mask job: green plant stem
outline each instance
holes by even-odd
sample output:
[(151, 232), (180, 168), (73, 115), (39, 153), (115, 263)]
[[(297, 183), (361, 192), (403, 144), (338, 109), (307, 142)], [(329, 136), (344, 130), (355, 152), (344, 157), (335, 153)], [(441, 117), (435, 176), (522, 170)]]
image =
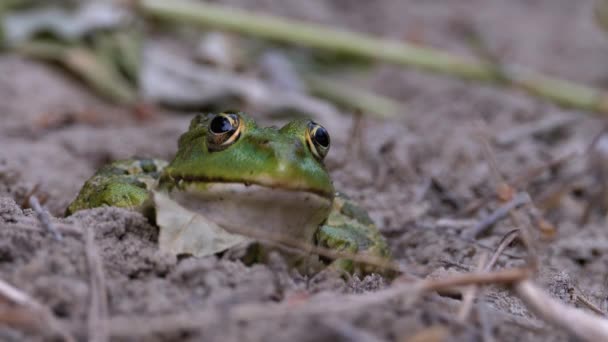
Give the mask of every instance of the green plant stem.
[(431, 48), (425, 48), (398, 41), (383, 39), (367, 35), (335, 29), (334, 28), (266, 15), (256, 14), (241, 10), (207, 3), (182, 0), (140, 0), (139, 6), (143, 13), (165, 20), (210, 27), (273, 40), (337, 52), (359, 57), (393, 63), (399, 65), (413, 67), (466, 79), (482, 81), (494, 84), (507, 85), (522, 89), (534, 95), (565, 106), (608, 114), (608, 98), (599, 90), (588, 86), (527, 71), (521, 68), (507, 67), (483, 61), (476, 61)]
[(312, 75), (308, 74), (303, 76), (312, 94), (326, 99), (342, 107), (358, 110), (368, 115), (389, 118), (396, 118), (400, 112), (404, 111), (405, 105), (399, 102), (363, 89), (354, 87), (345, 82), (318, 75)]
[(121, 78), (114, 69), (110, 67), (94, 53), (88, 49), (81, 47), (72, 47), (56, 43), (32, 41), (15, 46), (15, 50), (22, 54), (30, 57), (52, 61), (60, 64), (79, 77), (104, 97), (116, 103), (127, 104), (131, 104), (135, 102), (137, 96), (135, 90)]
[(134, 30), (122, 31), (116, 32), (114, 38), (116, 42), (117, 54), (118, 52), (117, 62), (131, 83), (137, 84), (139, 80), (139, 73), (141, 61), (142, 39), (140, 32)]

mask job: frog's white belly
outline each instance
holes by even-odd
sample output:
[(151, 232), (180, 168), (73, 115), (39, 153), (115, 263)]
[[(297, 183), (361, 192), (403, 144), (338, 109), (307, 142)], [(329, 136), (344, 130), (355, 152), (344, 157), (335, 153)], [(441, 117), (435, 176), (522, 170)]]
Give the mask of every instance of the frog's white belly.
[(266, 237), (272, 240), (273, 237), (293, 239), (299, 241), (312, 242), (314, 234), (319, 226), (326, 218), (331, 208), (331, 199), (310, 192), (289, 190), (256, 185), (246, 185), (238, 183), (207, 183), (202, 187), (195, 185), (183, 190), (171, 192), (171, 196), (174, 200), (187, 209), (199, 213), (228, 231), (239, 234), (248, 235), (255, 238)]

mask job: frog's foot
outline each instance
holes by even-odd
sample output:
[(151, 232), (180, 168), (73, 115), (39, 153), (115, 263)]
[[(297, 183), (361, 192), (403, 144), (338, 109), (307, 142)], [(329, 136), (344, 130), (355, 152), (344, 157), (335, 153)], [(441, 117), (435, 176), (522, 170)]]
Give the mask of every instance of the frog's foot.
[[(316, 235), (317, 244), (321, 247), (326, 248), (345, 254), (350, 254), (355, 255), (359, 249), (361, 236), (358, 236), (351, 231), (346, 227), (334, 227), (327, 225), (322, 225), (319, 229)], [(328, 270), (335, 271), (344, 275), (351, 275), (355, 270), (355, 266), (352, 260), (345, 258), (339, 258), (332, 261), (328, 267)]]
[[(356, 254), (362, 256), (369, 256), (377, 260), (379, 258), (390, 260), (390, 253), (386, 242), (365, 211), (355, 203), (343, 195), (339, 193), (335, 197), (331, 212), (325, 224), (320, 227), (317, 232), (316, 237), (317, 244), (321, 247), (328, 248), (346, 254)], [(367, 273), (381, 271), (376, 267), (354, 262), (347, 258), (340, 258), (332, 262), (329, 267), (340, 272), (353, 273)]]
[(148, 159), (133, 159), (114, 162), (99, 169), (84, 185), (76, 198), (68, 207), (66, 211), (66, 215), (70, 215), (79, 210), (87, 209), (104, 206), (112, 206), (126, 208), (143, 212), (146, 210), (145, 205), (150, 197), (149, 189), (151, 190), (166, 163), (162, 160)]

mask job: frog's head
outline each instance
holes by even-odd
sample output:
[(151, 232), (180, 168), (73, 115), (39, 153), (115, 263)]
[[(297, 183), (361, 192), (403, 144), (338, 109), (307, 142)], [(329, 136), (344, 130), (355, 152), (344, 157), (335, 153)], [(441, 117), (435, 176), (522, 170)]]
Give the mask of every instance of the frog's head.
[(161, 187), (168, 189), (181, 205), (199, 212), (226, 227), (257, 228), (269, 232), (274, 231), (311, 240), (317, 225), (327, 217), (334, 195), (334, 190), (330, 177), (323, 164), (323, 160), (329, 149), (330, 139), (326, 130), (315, 122), (308, 120), (294, 120), (281, 128), (269, 127), (258, 127), (254, 120), (245, 114), (232, 112), (213, 115), (199, 115), (192, 120), (189, 130), (181, 136), (177, 153), (173, 161), (166, 167), (160, 180)]

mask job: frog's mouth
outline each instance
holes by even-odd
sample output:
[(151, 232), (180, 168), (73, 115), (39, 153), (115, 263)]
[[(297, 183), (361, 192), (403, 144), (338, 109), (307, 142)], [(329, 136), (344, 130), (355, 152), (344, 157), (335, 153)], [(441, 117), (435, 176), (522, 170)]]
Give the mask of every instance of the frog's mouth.
[(263, 233), (273, 234), (277, 236), (283, 236), (305, 242), (312, 242), (314, 234), (319, 226), (326, 218), (331, 208), (333, 198), (316, 192), (299, 189), (286, 188), (256, 184), (251, 184), (220, 182), (193, 182), (186, 184), (182, 183), (179, 187), (180, 191), (171, 191), (171, 197), (185, 208), (198, 213), (213, 221), (227, 230), (239, 233), (233, 229), (255, 230), (252, 235)]
[(289, 183), (283, 182), (271, 177), (261, 177), (257, 179), (244, 181), (242, 180), (234, 180), (217, 177), (217, 178), (194, 176), (181, 176), (177, 177), (173, 177), (173, 183), (178, 185), (180, 187), (194, 185), (204, 187), (210, 184), (238, 184), (246, 186), (252, 186), (256, 185), (273, 189), (284, 189), (296, 192), (306, 192), (316, 194), (329, 200), (333, 200), (334, 194), (333, 189), (329, 190), (323, 190), (316, 188), (314, 188), (304, 182), (289, 181)]

